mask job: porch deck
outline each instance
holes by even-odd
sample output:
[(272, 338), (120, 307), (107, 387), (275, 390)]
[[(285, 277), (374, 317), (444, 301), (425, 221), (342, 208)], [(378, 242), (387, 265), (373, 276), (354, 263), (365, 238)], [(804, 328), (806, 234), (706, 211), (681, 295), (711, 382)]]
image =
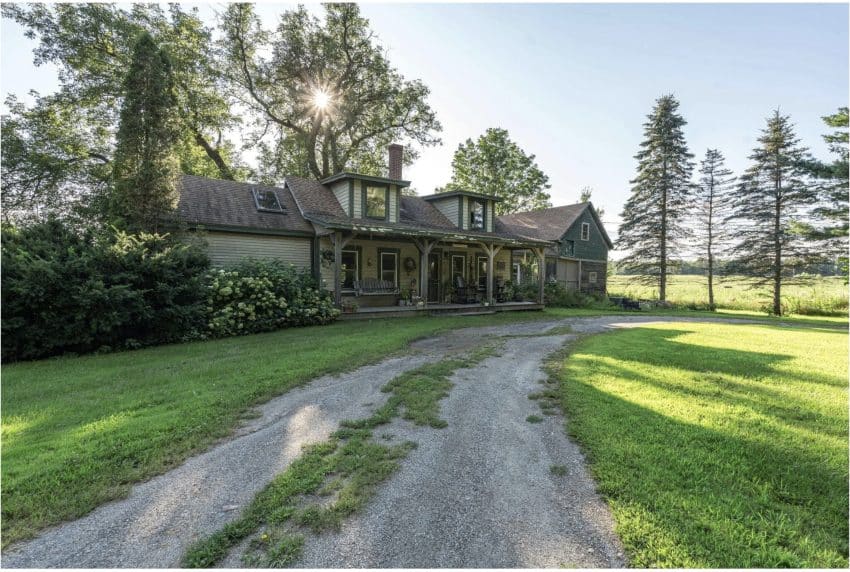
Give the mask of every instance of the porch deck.
[(412, 317), (430, 315), (471, 315), (492, 314), (509, 311), (525, 311), (542, 310), (545, 305), (534, 302), (505, 302), (487, 306), (480, 304), (430, 304), (426, 307), (402, 306), (361, 307), (355, 313), (341, 313), (340, 320), (347, 320), (398, 317)]

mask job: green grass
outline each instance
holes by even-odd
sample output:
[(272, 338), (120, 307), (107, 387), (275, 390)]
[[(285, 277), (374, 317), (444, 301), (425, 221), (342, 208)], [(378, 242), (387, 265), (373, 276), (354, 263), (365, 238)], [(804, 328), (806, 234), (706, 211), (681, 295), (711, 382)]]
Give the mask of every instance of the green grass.
[(847, 332), (770, 326), (678, 323), (622, 331), (581, 340), (570, 357), (554, 361), (551, 375), (560, 382), (562, 405), (569, 419), (568, 430), (585, 450), (600, 491), (609, 502), (633, 567), (848, 567), (848, 459)]
[[(614, 310), (552, 309), (542, 312), (512, 312), (480, 316), (391, 319), (350, 322), (211, 341), (157, 347), (134, 351), (3, 365), (2, 420), (2, 546), (31, 536), (46, 526), (84, 515), (104, 502), (124, 496), (132, 484), (170, 469), (225, 435), (258, 404), (321, 375), (356, 368), (405, 349), (411, 341), (453, 328), (493, 325), (532, 320), (617, 314)], [(696, 312), (668, 312), (664, 315), (704, 315)], [(811, 318), (804, 323), (833, 323)]]
[(230, 433), (236, 424), (257, 404), (323, 374), (340, 372), (382, 359), (407, 347), (411, 341), (451, 328), (490, 325), (545, 318), (543, 313), (512, 312), (486, 316), (418, 318), (349, 322), (212, 341), (164, 346), (135, 351), (3, 365), (2, 403), (2, 528), (3, 546), (31, 536), (44, 527), (86, 514), (98, 505), (126, 494), (131, 484), (163, 472)]
[[(842, 277), (815, 277), (817, 278), (798, 279), (796, 283), (783, 284), (782, 303), (788, 313), (806, 315), (837, 315), (846, 316), (848, 312), (848, 286)], [(772, 306), (772, 288), (768, 286), (755, 286), (755, 279), (741, 276), (717, 277), (715, 284), (715, 301), (718, 308), (753, 311), (765, 311)], [(677, 305), (695, 308), (706, 308), (708, 299), (707, 280), (704, 276), (684, 275), (669, 276), (667, 300)], [(637, 276), (615, 275), (608, 278), (607, 286), (609, 295), (645, 299), (658, 299), (658, 285), (641, 284)]]
[[(278, 567), (289, 564), (298, 557), (304, 537), (293, 529), (308, 529), (315, 533), (338, 528), (344, 518), (361, 509), (372, 496), (376, 487), (398, 469), (398, 463), (416, 444), (411, 442), (393, 446), (377, 443), (370, 430), (390, 422), (404, 410), (403, 417), (417, 425), (443, 428), (448, 424), (439, 417), (439, 401), (446, 396), (453, 385), (449, 378), (458, 369), (468, 367), (494, 353), (492, 346), (483, 346), (469, 355), (425, 365), (398, 376), (381, 389), (391, 394), (385, 405), (368, 418), (344, 422), (328, 441), (307, 447), (302, 455), (260, 492), (237, 520), (226, 525), (219, 531), (194, 543), (183, 557), (185, 567), (211, 567), (220, 562), (235, 545), (265, 526), (265, 531), (251, 541), (244, 562), (253, 567)], [(332, 502), (323, 502), (320, 497), (333, 497)]]

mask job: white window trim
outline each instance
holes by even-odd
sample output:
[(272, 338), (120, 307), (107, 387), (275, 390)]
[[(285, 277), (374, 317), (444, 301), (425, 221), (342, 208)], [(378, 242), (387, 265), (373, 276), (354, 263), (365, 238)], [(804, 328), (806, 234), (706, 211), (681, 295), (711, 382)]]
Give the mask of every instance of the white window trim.
[(597, 272), (589, 272), (588, 275), (588, 283), (594, 284), (597, 283)]
[(590, 227), (589, 223), (585, 222), (583, 222), (581, 226), (581, 240), (584, 241), (589, 241), (590, 235)]

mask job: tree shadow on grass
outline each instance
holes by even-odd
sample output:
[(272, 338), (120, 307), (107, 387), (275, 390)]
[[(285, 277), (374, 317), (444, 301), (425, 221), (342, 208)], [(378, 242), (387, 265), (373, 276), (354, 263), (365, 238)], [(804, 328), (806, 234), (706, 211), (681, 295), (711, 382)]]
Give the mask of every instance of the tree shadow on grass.
[[(618, 531), (629, 550), (633, 567), (847, 567), (848, 493), (846, 462), (828, 462), (824, 449), (789, 439), (788, 442), (753, 439), (734, 425), (723, 431), (679, 420), (601, 390), (584, 381), (567, 379), (562, 387), (569, 431), (585, 448), (601, 493), (609, 498), (618, 521)], [(624, 371), (621, 375), (628, 380), (630, 372)]]

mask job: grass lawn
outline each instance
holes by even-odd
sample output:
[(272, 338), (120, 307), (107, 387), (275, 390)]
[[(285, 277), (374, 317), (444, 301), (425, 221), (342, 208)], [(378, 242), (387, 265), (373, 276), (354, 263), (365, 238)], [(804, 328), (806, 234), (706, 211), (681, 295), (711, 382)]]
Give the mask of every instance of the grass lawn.
[(568, 416), (568, 430), (584, 448), (600, 490), (610, 504), (633, 567), (848, 567), (848, 359), (846, 331), (768, 326), (677, 323), (640, 328), (587, 338), (552, 364), (552, 373), (560, 382), (561, 402)]
[[(848, 286), (844, 281), (844, 277), (815, 277), (804, 279), (798, 279), (797, 283), (783, 284), (782, 301), (788, 312), (797, 314), (820, 315), (848, 315)], [(768, 286), (755, 286), (755, 279), (741, 276), (720, 276), (715, 281), (715, 298), (718, 308), (754, 311), (763, 311), (772, 305), (772, 288)], [(671, 275), (668, 284), (668, 300), (672, 303), (694, 307), (707, 307), (708, 294), (706, 277), (691, 275)], [(658, 299), (658, 285), (641, 284), (637, 276), (616, 275), (608, 277), (608, 291), (611, 296), (619, 295), (643, 299)]]
[(449, 328), (491, 325), (548, 317), (541, 312), (514, 312), (485, 316), (418, 318), (347, 322), (211, 341), (157, 347), (134, 351), (4, 365), (2, 395), (2, 527), (3, 545), (28, 537), (46, 526), (85, 514), (102, 503), (125, 495), (131, 484), (167, 470), (227, 434), (257, 404), (320, 375), (342, 371), (379, 360), (406, 347), (411, 341)]
[[(102, 503), (125, 495), (131, 484), (165, 471), (229, 433), (253, 406), (322, 374), (344, 371), (379, 360), (406, 347), (410, 341), (451, 328), (491, 325), (554, 317), (576, 317), (618, 313), (610, 310), (552, 309), (545, 312), (514, 312), (485, 316), (392, 319), (350, 322), (211, 341), (165, 346), (134, 351), (3, 365), (2, 405), (2, 525), (3, 545), (31, 536), (46, 526), (83, 515)], [(694, 313), (668, 312), (664, 315), (703, 315)]]

